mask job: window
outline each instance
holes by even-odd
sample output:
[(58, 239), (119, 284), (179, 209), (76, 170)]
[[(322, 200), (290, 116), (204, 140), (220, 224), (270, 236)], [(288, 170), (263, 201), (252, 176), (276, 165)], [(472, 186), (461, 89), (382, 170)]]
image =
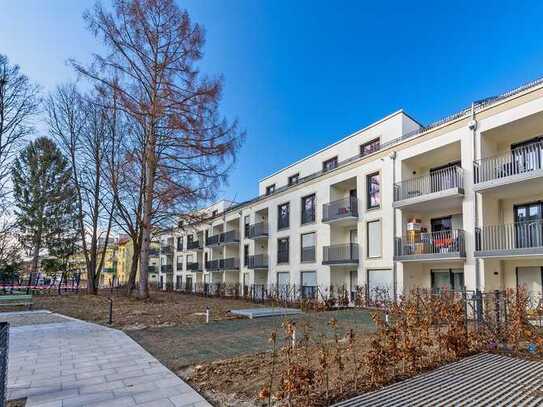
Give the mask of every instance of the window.
[(284, 229), (289, 227), (289, 203), (285, 203), (283, 204), (278, 206), (278, 230)]
[(314, 262), (315, 260), (316, 235), (314, 232), (312, 233), (301, 234), (301, 262)]
[(338, 163), (338, 158), (337, 156), (323, 162), (323, 171), (328, 171), (333, 169), (337, 167)]
[(177, 237), (177, 249), (178, 251), (182, 251), (183, 249), (183, 237)]
[(177, 275), (176, 278), (176, 289), (181, 289), (182, 287), (182, 277), (181, 275)]
[(186, 260), (187, 264), (193, 263), (193, 256), (192, 254), (188, 254), (186, 257)]
[(310, 223), (315, 221), (315, 194), (312, 194), (312, 195), (305, 197), (302, 198), (302, 224)]
[(244, 218), (244, 234), (245, 238), (247, 238), (249, 234), (250, 224), (250, 215), (246, 215)]
[(379, 207), (381, 202), (380, 187), (380, 173), (373, 173), (366, 176), (367, 192), (367, 208), (370, 209)]
[(367, 222), (367, 257), (381, 257), (381, 223), (380, 219), (375, 221)]
[(299, 179), (299, 173), (293, 175), (288, 177), (288, 186), (294, 185), (298, 183)]
[(452, 218), (453, 217), (449, 216), (448, 217), (438, 218), (431, 219), (431, 232), (442, 232), (451, 231), (452, 229)]
[(305, 271), (301, 273), (302, 298), (316, 298), (317, 294), (317, 288), (316, 271)]
[(218, 214), (218, 210), (213, 210), (212, 213), (212, 217), (216, 217)]
[(361, 145), (360, 148), (360, 154), (361, 156), (365, 156), (377, 151), (380, 149), (380, 142), (379, 137)]
[(394, 298), (394, 282), (393, 271), (389, 269), (377, 269), (371, 270), (371, 269), (367, 271), (367, 284), (369, 295), (369, 299), (377, 302), (389, 299), (390, 300)]
[(464, 274), (463, 269), (431, 269), (431, 285), (432, 291), (451, 290), (455, 291), (459, 291), (463, 289), (464, 285)]
[(179, 271), (183, 270), (183, 258), (182, 256), (178, 256), (177, 259), (177, 263), (176, 261), (177, 266), (177, 270)]
[(273, 184), (266, 187), (266, 195), (268, 195), (272, 194), (275, 190), (275, 184)]
[(289, 238), (282, 238), (278, 240), (277, 262), (279, 264), (290, 262), (289, 261)]
[(244, 266), (247, 267), (249, 262), (249, 245), (244, 245)]

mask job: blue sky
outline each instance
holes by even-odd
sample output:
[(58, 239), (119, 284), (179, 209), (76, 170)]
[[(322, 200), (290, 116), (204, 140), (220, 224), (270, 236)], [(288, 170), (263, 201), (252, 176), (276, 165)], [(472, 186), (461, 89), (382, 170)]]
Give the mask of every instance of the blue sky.
[[(249, 135), (223, 194), (228, 199), (245, 200), (257, 194), (257, 180), (401, 108), (423, 123), (428, 123), (468, 105), (474, 100), (498, 93), (543, 75), (543, 2), (532, 1), (498, 2), (402, 2), (239, 0), (192, 0), (179, 2), (208, 32), (202, 71), (211, 74), (222, 73), (225, 78), (225, 91), (222, 110), (227, 117), (238, 119)], [(75, 76), (65, 62), (69, 57), (85, 62), (98, 45), (85, 28), (80, 15), (95, 2), (84, 0), (2, 0), (0, 19), (0, 53), (4, 53), (47, 92)]]

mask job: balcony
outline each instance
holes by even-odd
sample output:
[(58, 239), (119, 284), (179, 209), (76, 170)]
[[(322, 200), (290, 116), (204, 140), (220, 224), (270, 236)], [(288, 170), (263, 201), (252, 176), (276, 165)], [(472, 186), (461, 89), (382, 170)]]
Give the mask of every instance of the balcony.
[(187, 270), (193, 272), (202, 271), (202, 268), (201, 263), (197, 262), (191, 262), (187, 263)]
[(152, 265), (148, 265), (150, 266), (147, 266), (147, 273), (150, 274), (155, 274), (157, 271), (157, 267)]
[(476, 246), (475, 257), (502, 257), (543, 255), (543, 220), (538, 220), (508, 224), (493, 225), (476, 228), (475, 232), (476, 242)]
[(493, 157), (485, 158), (474, 162), (474, 191), (488, 191), (499, 187), (522, 182), (531, 181), (538, 182), (534, 186), (540, 185), (541, 180), (543, 177), (543, 142), (534, 142)]
[(268, 269), (269, 267), (269, 260), (267, 255), (265, 254), (260, 254), (256, 255), (253, 255), (249, 256), (248, 261), (248, 266), (246, 266), (250, 269)]
[(256, 240), (263, 239), (267, 239), (269, 235), (269, 227), (267, 222), (259, 222), (261, 223), (256, 223), (249, 226), (248, 231), (247, 237), (250, 239)]
[(220, 234), (220, 238), (219, 240), (220, 244), (225, 245), (239, 244), (240, 240), (239, 236), (239, 232), (236, 230), (233, 230)]
[(465, 258), (465, 243), (463, 230), (451, 230), (445, 231), (426, 233), (421, 233), (415, 237), (410, 236), (399, 238), (395, 238), (395, 247), (394, 260), (401, 261), (431, 261), (445, 259), (449, 260), (454, 259), (461, 259)]
[(197, 241), (187, 241), (187, 250), (201, 250), (203, 249), (202, 245), (200, 241), (196, 240)]
[(165, 255), (169, 255), (173, 254), (173, 245), (162, 245), (160, 249), (161, 254)]
[(220, 234), (215, 234), (217, 235), (208, 236), (206, 239), (206, 246), (209, 247), (215, 247), (220, 245)]
[(325, 223), (355, 223), (358, 219), (358, 199), (354, 197), (349, 197), (343, 199), (334, 201), (329, 203), (323, 204), (323, 210), (322, 221)]
[(218, 259), (214, 260), (212, 260), (206, 261), (205, 266), (207, 271), (216, 271), (220, 270), (220, 260)]
[(220, 262), (220, 269), (228, 271), (237, 270), (241, 269), (240, 268), (240, 262), (238, 258), (228, 258), (221, 261)]
[(358, 244), (354, 243), (348, 244), (341, 244), (326, 246), (323, 247), (323, 258), (322, 265), (357, 265), (359, 262), (359, 249)]
[(425, 175), (400, 182), (394, 185), (394, 198), (393, 207), (398, 208), (416, 208), (420, 210), (431, 209), (446, 209), (460, 202), (464, 194), (463, 183), (463, 171), (461, 167), (453, 166), (434, 171)]
[(173, 273), (173, 264), (167, 264), (165, 265), (161, 265), (161, 273), (167, 273), (165, 274)]
[(152, 257), (158, 257), (160, 254), (160, 250), (156, 248), (149, 248), (149, 256)]

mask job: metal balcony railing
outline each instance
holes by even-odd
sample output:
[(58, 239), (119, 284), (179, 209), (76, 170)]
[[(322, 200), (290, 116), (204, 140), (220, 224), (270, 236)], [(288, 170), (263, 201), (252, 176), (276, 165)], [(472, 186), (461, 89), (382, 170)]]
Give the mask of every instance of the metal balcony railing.
[(347, 244), (341, 244), (326, 246), (323, 247), (323, 259), (322, 263), (327, 265), (340, 264), (359, 264), (359, 249), (358, 244), (354, 243), (349, 243)]
[(198, 262), (191, 262), (187, 263), (187, 270), (194, 271), (201, 271), (202, 269), (201, 264)]
[(219, 242), (224, 244), (233, 243), (239, 243), (240, 239), (239, 236), (239, 232), (236, 230), (232, 230), (224, 233), (221, 233), (220, 236)]
[(220, 234), (215, 234), (217, 235), (208, 236), (206, 239), (206, 246), (212, 246), (219, 245), (220, 239)]
[(228, 258), (220, 261), (220, 269), (225, 270), (239, 270), (240, 266), (240, 262), (238, 258)]
[(316, 257), (316, 247), (314, 246), (310, 246), (306, 247), (302, 247), (301, 250), (301, 262), (314, 262)]
[(527, 174), (534, 171), (543, 169), (543, 142), (535, 142), (521, 147), (517, 147), (512, 150), (502, 154), (474, 161), (474, 179), (475, 183), (480, 183), (499, 179), (521, 174)]
[(156, 266), (149, 265), (148, 267), (147, 265), (147, 271), (149, 274), (153, 274), (157, 272), (157, 270)]
[(259, 222), (261, 223), (257, 223), (249, 225), (247, 237), (251, 239), (268, 237), (269, 233), (269, 227), (267, 222)]
[(220, 260), (218, 259), (214, 260), (210, 260), (205, 263), (206, 269), (206, 270), (211, 271), (215, 271), (220, 269)]
[(260, 254), (256, 255), (253, 255), (249, 256), (248, 261), (248, 265), (246, 266), (250, 269), (268, 269), (269, 267), (269, 260), (267, 255), (265, 254)]
[(428, 256), (437, 258), (442, 257), (465, 257), (465, 249), (464, 230), (453, 230), (425, 233), (421, 233), (415, 237), (409, 236), (405, 236), (401, 238), (395, 238), (395, 257), (414, 256)]
[(278, 250), (277, 257), (277, 263), (280, 264), (288, 263), (289, 261), (289, 250)]
[(349, 197), (343, 199), (337, 200), (329, 203), (323, 204), (323, 214), (322, 221), (324, 222), (350, 217), (358, 218), (358, 199), (355, 197)]
[(434, 171), (428, 174), (396, 183), (394, 187), (394, 202), (426, 195), (437, 192), (444, 191), (455, 188), (463, 189), (463, 168), (456, 166), (454, 167), (448, 167), (440, 170)]
[(202, 246), (200, 241), (198, 240), (194, 241), (187, 241), (187, 250), (193, 250), (202, 249)]
[(173, 252), (173, 246), (171, 245), (165, 245), (161, 246), (160, 250), (162, 254), (172, 254)]
[(173, 273), (173, 264), (169, 264), (165, 265), (161, 265), (161, 272), (164, 273)]
[(538, 220), (506, 224), (484, 226), (475, 230), (476, 236), (476, 251), (481, 252), (502, 252), (506, 255), (508, 252), (521, 251), (525, 249), (540, 249), (543, 254), (543, 219)]

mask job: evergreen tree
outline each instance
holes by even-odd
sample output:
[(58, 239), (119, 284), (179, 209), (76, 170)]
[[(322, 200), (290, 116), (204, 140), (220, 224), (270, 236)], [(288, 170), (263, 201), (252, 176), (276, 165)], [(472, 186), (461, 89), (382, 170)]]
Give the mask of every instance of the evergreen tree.
[(45, 248), (55, 250), (59, 242), (59, 236), (69, 235), (74, 223), (74, 190), (71, 181), (71, 169), (67, 160), (53, 141), (45, 136), (30, 142), (21, 152), (13, 167), (12, 174), (14, 192), (15, 206), (19, 240), (32, 256), (32, 263), (29, 282), (37, 271), (40, 251)]

